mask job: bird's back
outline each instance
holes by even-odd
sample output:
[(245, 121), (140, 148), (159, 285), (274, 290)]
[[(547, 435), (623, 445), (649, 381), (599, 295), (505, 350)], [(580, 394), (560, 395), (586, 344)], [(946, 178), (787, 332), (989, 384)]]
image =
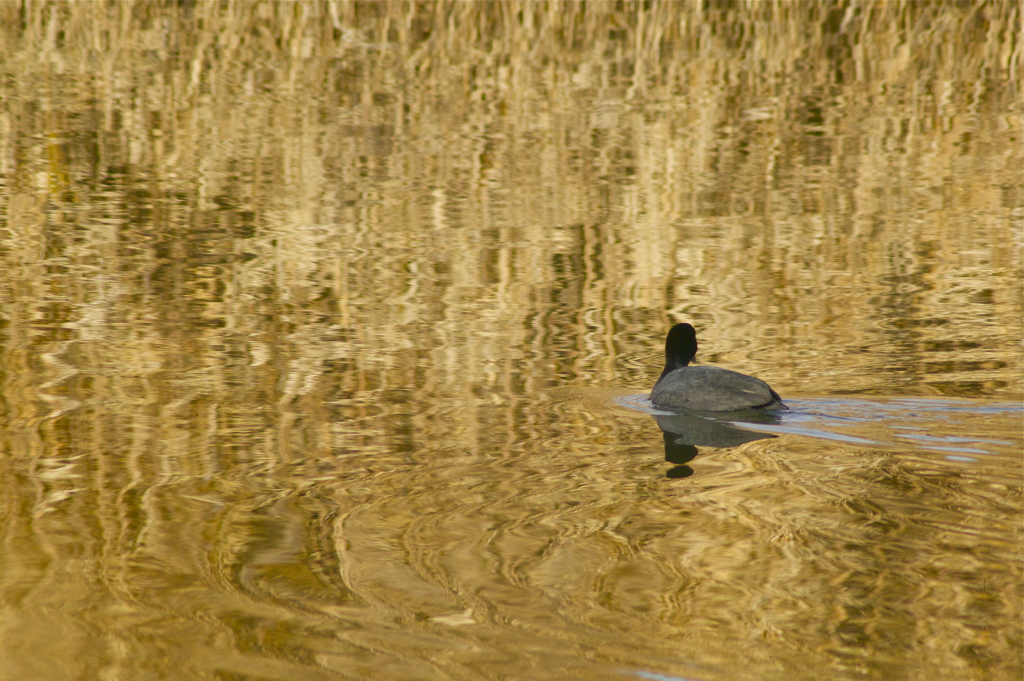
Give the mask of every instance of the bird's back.
[(675, 369), (662, 377), (651, 392), (651, 402), (660, 409), (706, 411), (730, 411), (755, 408), (760, 409), (787, 409), (778, 395), (763, 381), (754, 377), (715, 367), (700, 366)]

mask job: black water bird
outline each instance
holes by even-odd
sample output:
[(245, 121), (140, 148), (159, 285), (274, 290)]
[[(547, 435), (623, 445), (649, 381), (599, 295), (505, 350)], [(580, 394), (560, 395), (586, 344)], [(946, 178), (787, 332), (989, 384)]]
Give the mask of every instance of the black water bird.
[(780, 396), (764, 382), (757, 378), (721, 368), (705, 366), (693, 367), (687, 365), (694, 361), (698, 346), (694, 329), (690, 324), (680, 323), (671, 328), (666, 341), (666, 361), (664, 369), (649, 398), (656, 408), (667, 410), (706, 411), (724, 412), (748, 409), (765, 410), (784, 410), (788, 409), (782, 402)]

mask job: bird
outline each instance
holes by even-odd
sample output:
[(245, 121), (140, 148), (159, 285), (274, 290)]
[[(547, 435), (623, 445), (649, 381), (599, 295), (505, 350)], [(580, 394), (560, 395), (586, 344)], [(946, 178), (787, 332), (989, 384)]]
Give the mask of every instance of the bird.
[(694, 360), (698, 347), (694, 327), (687, 323), (679, 323), (672, 327), (667, 336), (665, 347), (665, 367), (651, 393), (650, 400), (657, 409), (672, 411), (707, 411), (720, 412), (753, 409), (764, 411), (789, 410), (778, 394), (765, 382), (757, 378), (729, 370), (710, 366), (688, 367)]

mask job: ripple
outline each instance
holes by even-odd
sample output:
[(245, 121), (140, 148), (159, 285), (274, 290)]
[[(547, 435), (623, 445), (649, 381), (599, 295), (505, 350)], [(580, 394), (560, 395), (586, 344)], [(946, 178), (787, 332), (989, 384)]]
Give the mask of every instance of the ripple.
[[(990, 455), (1006, 454), (1020, 445), (1020, 440), (1012, 437), (993, 439), (990, 433), (997, 432), (1018, 435), (1016, 425), (1024, 411), (1024, 405), (1016, 403), (967, 403), (956, 400), (898, 398), (887, 400), (827, 399), (786, 400), (791, 411), (779, 413), (780, 425), (765, 423), (742, 418), (732, 418), (729, 413), (712, 415), (702, 414), (697, 417), (731, 423), (735, 426), (760, 432), (796, 435), (852, 444), (860, 444), (891, 448), (911, 446), (916, 449), (967, 454)], [(669, 413), (655, 409), (646, 394), (633, 394), (614, 398), (614, 404), (655, 416)], [(964, 417), (978, 417), (976, 427), (983, 432), (973, 437), (957, 427), (964, 425)], [(856, 427), (871, 431), (875, 436), (867, 437), (838, 431)], [(962, 446), (969, 445), (997, 445), (989, 448)], [(940, 431), (957, 429), (957, 434), (944, 434)], [(909, 433), (900, 431), (929, 431)]]

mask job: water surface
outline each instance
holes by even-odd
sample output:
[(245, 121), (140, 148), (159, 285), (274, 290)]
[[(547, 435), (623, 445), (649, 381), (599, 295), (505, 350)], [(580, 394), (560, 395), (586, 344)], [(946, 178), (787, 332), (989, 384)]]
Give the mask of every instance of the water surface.
[[(185, 3), (0, 4), (0, 679), (361, 679), (1018, 680), (1022, 671), (1022, 174), (1018, 3)], [(697, 326), (701, 361), (756, 375), (770, 383), (792, 407), (779, 421), (664, 419), (645, 400), (661, 369), (663, 334), (678, 320)]]

